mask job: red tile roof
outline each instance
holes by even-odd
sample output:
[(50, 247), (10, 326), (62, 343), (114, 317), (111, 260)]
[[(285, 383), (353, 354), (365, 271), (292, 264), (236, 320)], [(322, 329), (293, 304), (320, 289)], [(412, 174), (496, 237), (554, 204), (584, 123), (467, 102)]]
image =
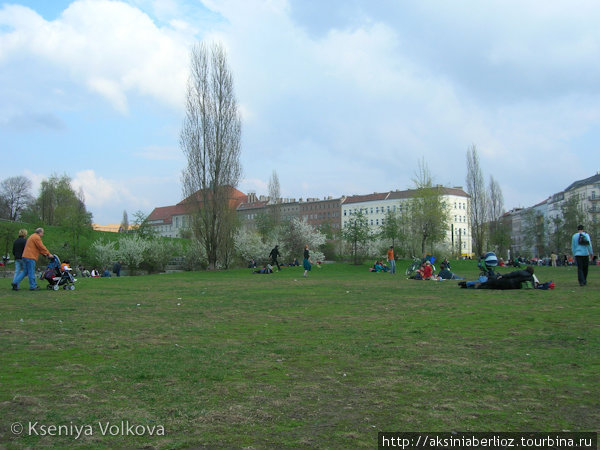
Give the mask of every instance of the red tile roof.
[(382, 200), (386, 200), (390, 193), (386, 192), (387, 193), (376, 193), (364, 195), (357, 195), (346, 197), (342, 204), (348, 204), (373, 201)]
[(247, 210), (264, 208), (268, 203), (267, 201), (260, 202), (259, 200), (259, 202), (247, 203), (243, 203), (239, 205), (237, 209), (240, 210)]
[[(247, 195), (243, 193), (235, 188), (229, 187), (230, 190), (229, 195), (229, 202), (231, 207), (236, 208), (242, 203), (247, 202)], [(201, 191), (197, 191), (196, 193), (186, 198), (177, 204), (180, 205), (184, 205), (192, 200), (195, 195), (196, 199), (195, 200), (202, 203)]]
[(176, 215), (182, 215), (186, 214), (186, 209), (184, 205), (177, 204), (179, 205), (160, 207), (155, 208), (147, 218), (148, 221), (153, 221), (162, 220), (164, 224), (172, 224), (172, 217)]
[[(172, 224), (172, 217), (178, 215), (184, 215), (188, 214), (187, 206), (186, 203), (193, 197), (190, 196), (175, 205), (155, 208), (147, 218), (148, 221), (155, 221), (162, 220), (162, 224)], [(232, 187), (231, 186), (229, 199), (230, 205), (235, 208), (242, 203), (246, 201), (247, 197), (244, 193)], [(195, 193), (197, 199), (201, 202), (200, 191)]]

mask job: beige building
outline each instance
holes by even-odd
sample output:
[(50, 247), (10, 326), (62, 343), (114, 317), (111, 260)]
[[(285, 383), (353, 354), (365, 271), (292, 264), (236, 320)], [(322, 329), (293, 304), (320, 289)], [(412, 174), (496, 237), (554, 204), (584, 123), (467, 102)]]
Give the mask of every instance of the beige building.
[[(342, 229), (352, 215), (362, 211), (367, 219), (369, 225), (373, 232), (378, 232), (385, 223), (386, 216), (389, 212), (401, 213), (406, 206), (406, 202), (415, 196), (416, 190), (404, 190), (370, 194), (349, 196), (342, 202)], [(456, 250), (460, 247), (460, 253), (465, 256), (472, 255), (471, 231), (468, 217), (469, 195), (460, 187), (449, 188), (442, 186), (442, 198), (447, 207), (449, 218), (449, 224), (445, 243)]]

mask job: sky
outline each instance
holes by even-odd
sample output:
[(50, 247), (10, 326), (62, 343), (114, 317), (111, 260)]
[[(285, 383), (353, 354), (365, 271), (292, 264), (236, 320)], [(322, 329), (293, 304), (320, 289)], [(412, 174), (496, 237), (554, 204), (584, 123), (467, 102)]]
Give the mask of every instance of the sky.
[(32, 180), (36, 196), (41, 181), (54, 174), (70, 176), (75, 189), (81, 189), (96, 224), (120, 223), (124, 211), (150, 213), (154, 207), (172, 205), (182, 200), (181, 174), (187, 163), (179, 145), (191, 48), (198, 42), (217, 42), (226, 49), (242, 121), (242, 178), (238, 190), (266, 195), (273, 170), (278, 174), (282, 197), (299, 198), (363, 194), (413, 188), (419, 162), (424, 160), (436, 184), (466, 187), (466, 153), (475, 144), (486, 184), (492, 175), (502, 189), (506, 209), (531, 206), (600, 170), (600, 3), (595, 0), (467, 0), (450, 2), (425, 0), (17, 0), (0, 2), (0, 180), (21, 174)]

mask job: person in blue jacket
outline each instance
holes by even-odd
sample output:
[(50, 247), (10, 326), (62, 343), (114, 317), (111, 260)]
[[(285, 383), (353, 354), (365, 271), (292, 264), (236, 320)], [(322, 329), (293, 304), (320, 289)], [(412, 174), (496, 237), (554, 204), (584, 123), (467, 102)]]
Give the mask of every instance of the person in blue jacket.
[(591, 240), (589, 234), (584, 231), (583, 225), (578, 225), (576, 233), (572, 237), (572, 253), (576, 260), (578, 271), (578, 279), (580, 286), (585, 286), (587, 283), (587, 278), (589, 263), (590, 259), (593, 255)]

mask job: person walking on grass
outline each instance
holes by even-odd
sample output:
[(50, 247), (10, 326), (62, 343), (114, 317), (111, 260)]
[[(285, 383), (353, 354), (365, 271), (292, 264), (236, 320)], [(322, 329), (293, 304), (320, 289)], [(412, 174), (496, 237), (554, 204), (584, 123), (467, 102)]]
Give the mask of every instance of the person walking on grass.
[(393, 246), (390, 246), (387, 252), (387, 258), (389, 265), (391, 274), (395, 274), (396, 273), (395, 260)]
[(308, 276), (308, 272), (311, 271), (311, 266), (312, 262), (310, 258), (309, 248), (308, 245), (305, 245), (303, 258), (304, 275), (302, 276), (306, 277)]
[(587, 286), (587, 277), (590, 258), (592, 257), (593, 253), (591, 241), (589, 234), (584, 231), (583, 225), (578, 225), (576, 233), (572, 237), (572, 253), (576, 259), (578, 276), (578, 281), (580, 286)]
[(15, 262), (15, 267), (12, 285), (13, 290), (17, 290), (15, 283), (17, 279), (21, 272), (25, 272), (25, 269), (22, 258), (23, 253), (27, 240), (27, 230), (21, 229), (19, 231), (18, 238), (14, 241), (13, 246), (13, 255)]
[(277, 266), (278, 271), (280, 271), (280, 266), (277, 259), (280, 255), (278, 248), (278, 245), (275, 245), (275, 246), (271, 251), (269, 255), (271, 258), (272, 264), (273, 266)]
[(38, 290), (40, 289), (36, 281), (35, 268), (38, 257), (42, 254), (49, 258), (53, 256), (44, 245), (42, 239), (44, 232), (44, 228), (37, 228), (35, 231), (27, 240), (22, 256), (25, 271), (21, 272), (12, 283), (13, 290), (18, 290), (19, 284), (26, 275), (29, 279), (30, 290)]

